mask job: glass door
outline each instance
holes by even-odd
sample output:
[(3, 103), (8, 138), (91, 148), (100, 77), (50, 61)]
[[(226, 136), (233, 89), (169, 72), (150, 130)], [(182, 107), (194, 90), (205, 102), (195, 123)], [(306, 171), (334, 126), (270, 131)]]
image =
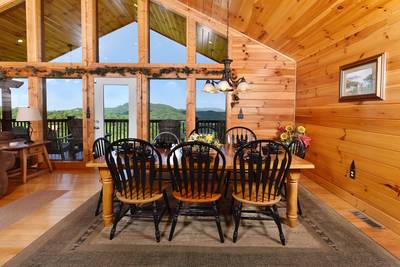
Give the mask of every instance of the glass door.
[(133, 138), (137, 137), (137, 85), (136, 78), (95, 78), (95, 122), (94, 126), (95, 130), (95, 139), (106, 136), (111, 142), (123, 138)]

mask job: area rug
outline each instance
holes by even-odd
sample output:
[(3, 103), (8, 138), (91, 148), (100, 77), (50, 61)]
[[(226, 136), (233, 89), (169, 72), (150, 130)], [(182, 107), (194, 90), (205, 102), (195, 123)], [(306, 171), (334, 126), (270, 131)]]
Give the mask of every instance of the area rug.
[[(299, 225), (295, 228), (284, 227), (288, 244), (284, 247), (280, 245), (278, 235), (272, 221), (244, 221), (239, 231), (238, 243), (233, 244), (231, 239), (232, 223), (229, 215), (222, 208), (223, 226), (226, 239), (224, 244), (219, 243), (215, 222), (207, 219), (197, 220), (190, 217), (180, 217), (173, 242), (166, 241), (170, 222), (166, 217), (161, 224), (162, 240), (159, 244), (154, 241), (152, 221), (124, 219), (118, 229), (115, 239), (111, 241), (108, 240), (109, 229), (102, 226), (101, 218), (92, 216), (97, 201), (94, 197), (54, 227), (43, 236), (9, 262), (6, 266), (393, 266), (400, 266), (400, 262), (308, 192), (303, 189), (299, 191), (305, 216), (299, 218)], [(280, 210), (282, 218), (285, 212), (283, 205)]]
[(58, 198), (69, 191), (67, 190), (44, 190), (40, 191), (34, 192), (22, 198), (9, 203), (2, 207), (0, 207), (0, 230), (5, 228), (10, 225), (18, 221), (23, 218), (29, 214), (46, 205), (53, 200)]

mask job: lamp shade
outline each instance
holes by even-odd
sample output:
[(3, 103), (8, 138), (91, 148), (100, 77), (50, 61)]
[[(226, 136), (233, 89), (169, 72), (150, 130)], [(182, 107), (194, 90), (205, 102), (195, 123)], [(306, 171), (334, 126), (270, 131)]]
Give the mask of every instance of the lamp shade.
[(213, 84), (208, 80), (207, 81), (204, 86), (203, 89), (203, 91), (207, 93), (211, 93), (215, 91), (216, 91), (216, 90)]
[(218, 84), (219, 89), (224, 92), (226, 91), (230, 91), (232, 88), (228, 81), (225, 80), (221, 80)]
[(247, 90), (249, 87), (249, 85), (243, 77), (242, 80), (239, 84), (238, 83), (237, 89), (239, 92), (243, 92), (247, 91)]
[(16, 121), (38, 121), (42, 120), (42, 118), (38, 108), (32, 107), (19, 107), (18, 109)]

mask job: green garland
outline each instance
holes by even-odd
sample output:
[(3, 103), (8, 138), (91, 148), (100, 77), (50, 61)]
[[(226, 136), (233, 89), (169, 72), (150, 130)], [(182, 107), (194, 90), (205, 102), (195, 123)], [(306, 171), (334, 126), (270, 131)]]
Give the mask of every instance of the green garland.
[[(180, 74), (190, 75), (193, 74), (216, 75), (222, 75), (223, 71), (219, 71), (215, 70), (210, 71), (205, 68), (196, 69), (185, 66), (184, 68), (169, 67), (167, 68), (160, 68), (157, 73), (152, 73), (151, 68), (147, 68), (141, 67), (142, 68), (132, 67), (98, 67), (94, 69), (84, 69), (77, 67), (76, 68), (66, 67), (63, 71), (53, 70), (48, 73), (37, 68), (33, 66), (27, 66), (22, 68), (8, 68), (13, 72), (13, 76), (23, 76), (20, 74), (26, 73), (30, 73), (32, 74), (27, 76), (37, 76), (41, 73), (43, 77), (61, 77), (82, 76), (86, 74), (102, 76), (103, 77), (109, 74), (118, 74), (124, 76), (128, 73), (132, 75), (141, 74), (154, 78), (159, 78), (166, 74), (171, 74), (175, 73), (177, 78), (181, 78)], [(239, 96), (233, 93), (232, 98), (231, 106), (233, 107), (234, 105), (239, 103)], [(0, 81), (8, 78), (6, 71), (0, 68)]]
[[(43, 77), (61, 77), (82, 76), (86, 74), (96, 75), (101, 76), (105, 76), (108, 74), (118, 74), (124, 76), (129, 73), (130, 75), (141, 74), (155, 78), (159, 78), (166, 74), (171, 74), (175, 73), (177, 78), (181, 78), (180, 74), (188, 75), (193, 74), (216, 75), (221, 75), (223, 70), (219, 71), (214, 70), (210, 71), (205, 68), (196, 69), (190, 68), (186, 66), (182, 68), (171, 67), (165, 68), (160, 68), (158, 72), (154, 73), (151, 70), (151, 68), (139, 67), (100, 67), (93, 69), (83, 69), (78, 67), (74, 68), (67, 67), (62, 71), (57, 70), (53, 70), (48, 73), (37, 68), (33, 66), (28, 66), (21, 68), (9, 68), (13, 72), (13, 76), (21, 76), (21, 73), (31, 73), (32, 76), (37, 76), (41, 73)], [(0, 80), (7, 78), (6, 72), (0, 69)]]

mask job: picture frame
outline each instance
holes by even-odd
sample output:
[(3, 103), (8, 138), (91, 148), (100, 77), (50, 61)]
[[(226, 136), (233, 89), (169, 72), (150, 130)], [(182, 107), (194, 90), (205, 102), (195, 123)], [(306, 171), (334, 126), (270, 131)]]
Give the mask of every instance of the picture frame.
[(382, 53), (377, 55), (346, 65), (340, 67), (339, 102), (352, 101), (375, 100), (384, 100), (385, 92), (386, 61), (386, 53)]

